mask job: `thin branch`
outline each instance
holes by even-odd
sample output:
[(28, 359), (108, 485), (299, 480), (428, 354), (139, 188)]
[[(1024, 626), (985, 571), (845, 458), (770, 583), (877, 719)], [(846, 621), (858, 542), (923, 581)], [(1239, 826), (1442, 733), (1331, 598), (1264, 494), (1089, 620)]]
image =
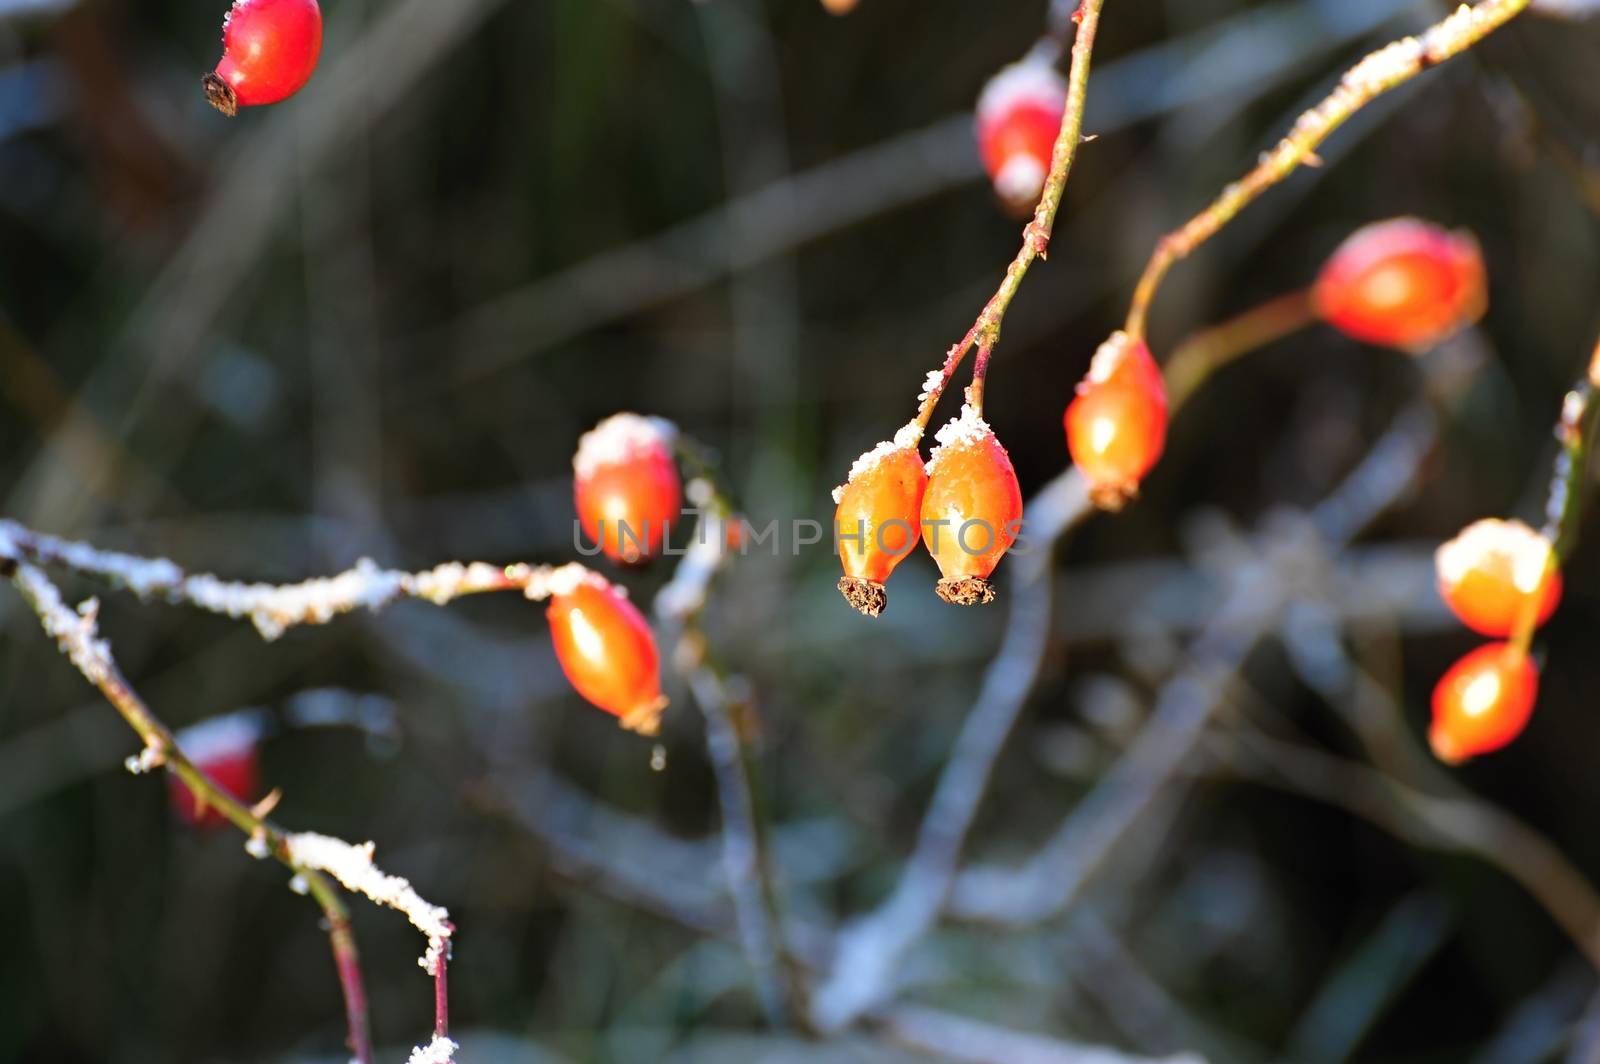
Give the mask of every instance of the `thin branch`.
[(1482, 0), (1472, 8), (1464, 5), (1419, 36), (1407, 36), (1367, 56), (1344, 74), (1335, 90), (1321, 102), (1300, 116), (1287, 136), (1241, 179), (1227, 186), (1216, 200), (1193, 219), (1160, 239), (1135, 289), (1124, 330), (1135, 339), (1144, 339), (1149, 308), (1165, 275), (1174, 263), (1192, 253), (1262, 194), (1302, 165), (1318, 163), (1315, 151), (1329, 135), (1369, 102), (1472, 46), (1527, 8), (1530, 0)]
[(985, 1022), (917, 1006), (896, 1006), (873, 1018), (877, 1026), (898, 1043), (958, 1064), (990, 1064), (999, 1060), (1011, 1064), (1204, 1064), (1203, 1059), (1193, 1054), (1180, 1054), (1158, 1059), (1136, 1056), (1104, 1047), (1079, 1045), (999, 1027)]
[(678, 445), (680, 456), (696, 474), (688, 486), (687, 496), (702, 509), (694, 542), (688, 547), (671, 580), (657, 594), (654, 611), (662, 621), (678, 629), (672, 662), (689, 687), (705, 718), (707, 754), (716, 779), (722, 823), (722, 861), (744, 952), (754, 974), (761, 1004), (772, 1024), (807, 1023), (807, 990), (801, 968), (793, 956), (784, 925), (767, 832), (753, 780), (756, 767), (736, 716), (739, 710), (710, 651), (701, 621), (712, 583), (729, 559), (728, 538), (734, 507), (718, 486), (707, 451), (687, 439)]
[[(1497, 869), (1529, 891), (1596, 968), (1600, 966), (1600, 896), (1553, 844), (1494, 806), (1478, 799), (1441, 797), (1425, 793), (1372, 767), (1291, 742), (1241, 731), (1232, 744), (1217, 743), (1211, 754), (1224, 758), (1230, 769), (1249, 778), (1347, 809), (1417, 846), (1469, 854)], [(1239, 756), (1241, 745), (1250, 756)]]
[[(1046, 256), (1056, 216), (1082, 136), (1083, 116), (1087, 100), (1087, 86), (1103, 0), (1083, 0), (1072, 18), (1077, 24), (1067, 81), (1068, 90), (1061, 126), (1053, 148), (1051, 166), (1032, 218), (1024, 228), (1021, 247), (1006, 271), (1005, 277), (964, 338), (949, 350), (936, 381), (931, 373), (914, 422), (919, 440), (929, 423), (936, 405), (968, 351), (978, 346), (986, 370), (988, 356), (999, 342), (1004, 316), (1034, 260)], [(975, 398), (981, 406), (981, 377)]]
[(382, 569), (369, 559), (362, 559), (351, 569), (337, 575), (283, 585), (224, 581), (210, 574), (189, 574), (173, 562), (100, 549), (29, 530), (13, 522), (0, 520), (0, 555), (23, 557), (39, 565), (59, 567), (102, 580), (144, 598), (156, 597), (237, 619), (249, 618), (265, 640), (275, 640), (291, 626), (326, 623), (339, 616), (362, 609), (376, 611), (401, 598), (417, 598), (442, 606), (464, 595), (517, 590), (533, 601), (541, 601), (586, 570), (577, 565), (547, 566), (446, 563), (417, 573)]
[(1435, 422), (1427, 407), (1419, 405), (1405, 411), (1364, 460), (1303, 524), (1285, 527), (1282, 536), (1264, 543), (1258, 559), (1238, 573), (1234, 588), (1209, 625), (1191, 644), (1188, 664), (1163, 688), (1153, 715), (1128, 750), (1031, 859), (1017, 869), (974, 868), (960, 874), (947, 907), (956, 918), (1009, 926), (1027, 925), (1047, 918), (1069, 907), (1162, 790), (1177, 776), (1184, 762), (1203, 737), (1234, 676), (1274, 625), (1294, 586), (1284, 575), (1304, 559), (1294, 542), (1310, 536), (1324, 549), (1341, 546), (1404, 492), (1434, 440)]
[(186, 756), (167, 727), (157, 719), (123, 677), (96, 625), (98, 605), (92, 598), (75, 612), (65, 605), (55, 585), (39, 569), (0, 548), (11, 579), (41, 621), (42, 626), (90, 683), (97, 687), (145, 743), (141, 754), (129, 760), (129, 770), (142, 771), (164, 767), (182, 780), (205, 805), (215, 809), (250, 838), (246, 849), (254, 857), (272, 856), (295, 872), (296, 879), (318, 903), (325, 917), (346, 1007), (349, 1049), (360, 1064), (373, 1062), (366, 998), (348, 912), (327, 876), (296, 861), (285, 833), (213, 781)]

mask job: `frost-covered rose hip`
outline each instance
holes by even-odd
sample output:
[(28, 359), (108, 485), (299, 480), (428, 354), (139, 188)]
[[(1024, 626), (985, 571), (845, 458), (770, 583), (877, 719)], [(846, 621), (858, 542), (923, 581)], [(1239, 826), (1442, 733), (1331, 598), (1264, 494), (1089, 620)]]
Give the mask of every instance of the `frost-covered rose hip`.
[(1001, 200), (1018, 212), (1031, 211), (1039, 199), (1051, 165), (1053, 149), (1063, 119), (1067, 93), (1066, 83), (1050, 64), (1036, 59), (1027, 59), (1002, 69), (986, 85), (977, 104), (977, 141), (982, 162)]
[(963, 407), (961, 415), (941, 428), (936, 437), (937, 445), (928, 464), (929, 481), (922, 502), (923, 541), (943, 574), (935, 589), (940, 598), (951, 604), (968, 605), (992, 602), (995, 594), (987, 579), (1020, 532), (1023, 510), (1021, 491), (1009, 456), (987, 423), (969, 407)]
[(1523, 731), (1531, 715), (1537, 696), (1538, 670), (1526, 652), (1505, 642), (1487, 644), (1464, 656), (1444, 674), (1434, 689), (1432, 704), (1432, 723), (1428, 737), (1434, 753), (1443, 761), (1453, 764), (1505, 746)]
[(1518, 520), (1484, 519), (1467, 526), (1456, 538), (1439, 547), (1435, 556), (1438, 585), (1441, 597), (1463, 624), (1481, 634), (1496, 637), (1509, 636), (1530, 610), (1533, 626), (1543, 625), (1558, 605), (1563, 585), (1559, 571), (1552, 564), (1552, 544), (1542, 535)]
[(599, 544), (607, 556), (620, 563), (638, 563), (659, 554), (671, 524), (682, 508), (682, 483), (673, 457), (674, 427), (668, 422), (625, 412), (606, 419), (582, 437), (573, 461), (576, 511), (586, 537)]
[(921, 508), (927, 477), (913, 431), (907, 430), (856, 459), (845, 484), (833, 491), (836, 508), (835, 528), (844, 575), (837, 586), (847, 601), (864, 615), (878, 616), (887, 605), (885, 583), (893, 569), (913, 551), (920, 538)]
[(1168, 423), (1168, 403), (1161, 375), (1145, 344), (1117, 331), (1099, 348), (1063, 417), (1071, 457), (1088, 483), (1091, 499), (1102, 509), (1117, 510), (1137, 495), (1140, 483), (1163, 453)]
[(1325, 264), (1312, 290), (1314, 310), (1328, 323), (1356, 340), (1418, 352), (1433, 346), (1480, 318), (1487, 307), (1487, 279), (1479, 245), (1470, 233), (1449, 231), (1414, 218), (1400, 218), (1363, 227), (1347, 238)]
[(660, 715), (668, 703), (661, 691), (658, 649), (649, 624), (624, 593), (597, 574), (575, 565), (559, 570), (552, 586), (547, 614), (556, 655), (565, 675), (580, 695), (599, 708), (620, 718), (623, 727), (649, 736), (658, 732)]
[[(260, 788), (258, 746), (261, 735), (260, 721), (249, 714), (237, 714), (204, 722), (178, 733), (174, 738), (192, 763), (236, 799), (247, 804), (253, 801)], [(221, 812), (206, 803), (176, 774), (168, 773), (168, 789), (170, 802), (176, 815), (186, 823), (203, 828), (222, 827), (227, 821)]]
[(235, 0), (224, 21), (224, 55), (213, 73), (205, 75), (202, 83), (208, 100), (227, 116), (235, 115), (239, 107), (278, 103), (299, 91), (312, 77), (320, 55), (322, 40), (322, 19), (317, 0)]

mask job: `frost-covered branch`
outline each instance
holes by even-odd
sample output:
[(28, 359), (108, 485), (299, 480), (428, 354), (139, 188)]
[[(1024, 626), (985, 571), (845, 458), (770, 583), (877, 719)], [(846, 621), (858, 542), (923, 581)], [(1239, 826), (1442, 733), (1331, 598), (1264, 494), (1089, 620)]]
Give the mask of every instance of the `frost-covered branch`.
[(1257, 198), (1301, 166), (1317, 164), (1316, 150), (1331, 134), (1367, 104), (1436, 65), (1468, 49), (1526, 9), (1531, 0), (1481, 0), (1474, 6), (1463, 3), (1449, 16), (1417, 36), (1406, 36), (1366, 56), (1344, 74), (1332, 93), (1298, 118), (1288, 134), (1272, 149), (1264, 153), (1252, 171), (1227, 186), (1209, 206), (1178, 229), (1160, 239), (1135, 289), (1124, 330), (1135, 339), (1143, 339), (1149, 308), (1164, 277), (1174, 263), (1194, 252)]
[(321, 624), (357, 610), (377, 611), (399, 599), (416, 598), (442, 606), (465, 595), (517, 590), (533, 601), (542, 601), (586, 571), (581, 565), (543, 566), (451, 562), (418, 572), (382, 569), (369, 559), (362, 559), (352, 568), (339, 574), (285, 585), (225, 581), (211, 574), (190, 574), (172, 561), (109, 551), (33, 531), (10, 521), (0, 521), (0, 556), (17, 556), (42, 566), (63, 568), (100, 579), (143, 598), (159, 598), (237, 619), (250, 619), (265, 640), (276, 640), (291, 626)]
[[(165, 768), (181, 779), (202, 805), (216, 810), (249, 838), (245, 848), (253, 858), (273, 857), (293, 871), (292, 888), (315, 898), (324, 913), (346, 1006), (349, 1048), (358, 1064), (371, 1064), (372, 1054), (365, 992), (348, 912), (328, 876), (382, 904), (401, 910), (428, 938), (428, 948), (420, 964), (436, 978), (436, 1032), (423, 1062), (448, 1062), (453, 1044), (446, 1038), (445, 969), (452, 929), (446, 910), (423, 901), (406, 880), (380, 872), (372, 863), (372, 843), (357, 847), (323, 835), (286, 833), (266, 818), (276, 798), (246, 806), (199, 768), (125, 679), (97, 625), (99, 605), (94, 598), (70, 609), (49, 577), (29, 559), (37, 558), (114, 579), (148, 595), (164, 590), (160, 580), (177, 568), (169, 563), (101, 552), (83, 545), (37, 537), (8, 522), (0, 526), (0, 565), (38, 617), (43, 628), (77, 669), (109, 701), (144, 743), (139, 754), (128, 759), (127, 768), (136, 774)], [(518, 587), (548, 589), (549, 572), (535, 578), (532, 569)], [(464, 587), (470, 582), (472, 567), (462, 567), (463, 579), (452, 586), (413, 581), (418, 588)], [(180, 587), (187, 578), (181, 577), (169, 587)]]

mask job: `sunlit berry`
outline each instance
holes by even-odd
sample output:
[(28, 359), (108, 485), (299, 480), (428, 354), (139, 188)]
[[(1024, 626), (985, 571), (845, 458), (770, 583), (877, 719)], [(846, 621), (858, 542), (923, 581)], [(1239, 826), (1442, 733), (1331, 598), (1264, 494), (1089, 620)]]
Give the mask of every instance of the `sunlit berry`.
[(921, 507), (923, 541), (943, 574), (935, 589), (940, 598), (951, 604), (966, 605), (991, 602), (995, 594), (987, 579), (1019, 534), (1023, 515), (1023, 500), (1011, 460), (989, 426), (969, 407), (964, 407), (960, 416), (946, 424), (936, 435), (937, 445), (928, 464), (928, 480)]
[(977, 138), (981, 160), (1002, 202), (1019, 213), (1032, 210), (1041, 195), (1051, 164), (1054, 144), (1059, 134), (1065, 108), (1067, 92), (1066, 83), (1050, 64), (1037, 59), (1027, 59), (1003, 68), (986, 85), (977, 104)]
[(1434, 752), (1443, 762), (1454, 763), (1506, 746), (1523, 731), (1531, 715), (1537, 695), (1538, 670), (1526, 652), (1505, 642), (1484, 645), (1464, 656), (1444, 674), (1434, 689), (1429, 740)]
[(879, 445), (856, 460), (844, 485), (834, 490), (836, 509), (835, 528), (844, 575), (837, 586), (847, 601), (864, 615), (877, 616), (887, 606), (885, 583), (893, 569), (915, 549), (920, 537), (921, 509), (927, 477), (913, 434), (903, 431), (903, 435)]
[[(184, 730), (175, 736), (178, 746), (195, 766), (205, 773), (228, 794), (248, 805), (260, 789), (258, 747), (261, 731), (259, 720), (247, 714), (235, 714), (207, 721)], [(203, 828), (222, 827), (228, 821), (215, 807), (205, 802), (175, 773), (168, 773), (169, 800), (176, 815), (186, 823)]]
[(224, 22), (224, 54), (215, 71), (202, 79), (207, 99), (224, 114), (233, 116), (239, 107), (277, 103), (299, 91), (312, 77), (320, 55), (323, 29), (318, 0), (235, 0)]
[(1487, 308), (1487, 280), (1480, 248), (1470, 232), (1452, 232), (1414, 218), (1399, 218), (1363, 227), (1348, 237), (1326, 262), (1311, 292), (1317, 315), (1347, 335), (1362, 341), (1412, 351), (1426, 350), (1479, 319)]
[(683, 486), (673, 457), (674, 429), (668, 422), (625, 412), (606, 419), (581, 437), (573, 462), (575, 502), (581, 526), (589, 541), (597, 543), (608, 557), (622, 563), (639, 563), (660, 553), (673, 520), (679, 515), (682, 506)]
[(1468, 526), (1457, 537), (1438, 548), (1435, 557), (1438, 586), (1442, 598), (1464, 625), (1486, 636), (1507, 637), (1527, 618), (1535, 626), (1542, 625), (1557, 607), (1563, 590), (1559, 570), (1554, 567), (1550, 540), (1518, 520), (1483, 519)]
[(658, 732), (660, 715), (668, 703), (661, 691), (659, 657), (656, 641), (648, 623), (623, 592), (598, 575), (575, 565), (557, 571), (547, 612), (555, 652), (565, 675), (580, 695), (599, 708), (620, 718), (622, 726), (648, 736)]
[(1161, 375), (1145, 344), (1117, 331), (1099, 348), (1084, 379), (1077, 386), (1076, 395), (1065, 411), (1064, 422), (1069, 453), (1088, 484), (1091, 500), (1102, 509), (1117, 510), (1137, 495), (1140, 483), (1158, 461), (1164, 449), (1168, 422), (1168, 403)]

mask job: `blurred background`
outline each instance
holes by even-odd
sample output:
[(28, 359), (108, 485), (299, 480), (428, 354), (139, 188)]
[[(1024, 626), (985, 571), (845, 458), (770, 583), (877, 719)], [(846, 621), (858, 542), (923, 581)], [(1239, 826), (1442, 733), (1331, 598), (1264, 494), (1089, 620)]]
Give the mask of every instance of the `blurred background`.
[[(133, 684), (175, 728), (253, 706), (281, 725), (262, 753), (282, 824), (378, 843), (380, 862), (449, 910), (460, 928), (451, 983), (462, 1061), (1089, 1060), (1075, 1046), (1226, 1061), (1594, 1060), (1599, 939), (1597, 540), (1579, 543), (1561, 610), (1539, 638), (1545, 681), (1532, 727), (1506, 752), (1445, 772), (1421, 753), (1433, 680), (1473, 644), (1432, 591), (1431, 549), (1481, 515), (1541, 518), (1558, 408), (1594, 341), (1600, 245), (1600, 23), (1529, 17), (1359, 114), (1321, 154), (1170, 277), (1151, 322), (1157, 356), (1193, 330), (1307, 283), (1344, 234), (1405, 213), (1476, 232), (1490, 266), (1491, 310), (1481, 325), (1420, 362), (1311, 328), (1218, 374), (1184, 411), (1137, 507), (1088, 522), (1037, 566), (1054, 611), (941, 606), (926, 556), (901, 566), (884, 617), (860, 619), (836, 596), (837, 562), (825, 548), (751, 551), (720, 579), (704, 624), (740, 700), (789, 932), (824, 985), (841, 921), (870, 911), (893, 891), (969, 709), (1014, 701), (1021, 713), (978, 809), (946, 915), (889, 960), (893, 992), (848, 1033), (816, 1041), (765, 1020), (723, 890), (717, 792), (700, 712), (676, 679), (659, 749), (581, 703), (556, 669), (540, 610), (518, 600), (399, 605), (264, 644), (248, 626), (66, 581), (73, 599), (102, 594), (102, 625)], [(910, 417), (921, 378), (970, 324), (1019, 242), (978, 169), (969, 111), (985, 80), (1044, 32), (1047, 4), (865, 0), (844, 19), (807, 0), (330, 0), (320, 73), (291, 102), (224, 121), (201, 98), (225, 6), (148, 0), (0, 0), (0, 512), (29, 526), (248, 580), (291, 581), (373, 559), (409, 569), (454, 559), (561, 561), (574, 557), (569, 461), (579, 433), (618, 409), (666, 416), (720, 454), (725, 478), (754, 524), (833, 516), (828, 494), (856, 456)], [(228, 832), (201, 833), (173, 818), (163, 784), (121, 770), (137, 741), (6, 592), (0, 613), (0, 1061), (343, 1061), (339, 991), (316, 910)], [(1051, 249), (1014, 303), (988, 386), (988, 413), (1030, 497), (1066, 468), (1061, 411), (1158, 236), (1202, 207), (1366, 51), (1447, 11), (1420, 0), (1109, 0), (1081, 151)], [(432, 991), (403, 918), (353, 902), (382, 1059), (397, 1060), (429, 1031)], [(1357, 528), (1318, 508), (1384, 439), (1407, 472)], [(670, 561), (618, 577), (642, 603), (670, 576)]]

